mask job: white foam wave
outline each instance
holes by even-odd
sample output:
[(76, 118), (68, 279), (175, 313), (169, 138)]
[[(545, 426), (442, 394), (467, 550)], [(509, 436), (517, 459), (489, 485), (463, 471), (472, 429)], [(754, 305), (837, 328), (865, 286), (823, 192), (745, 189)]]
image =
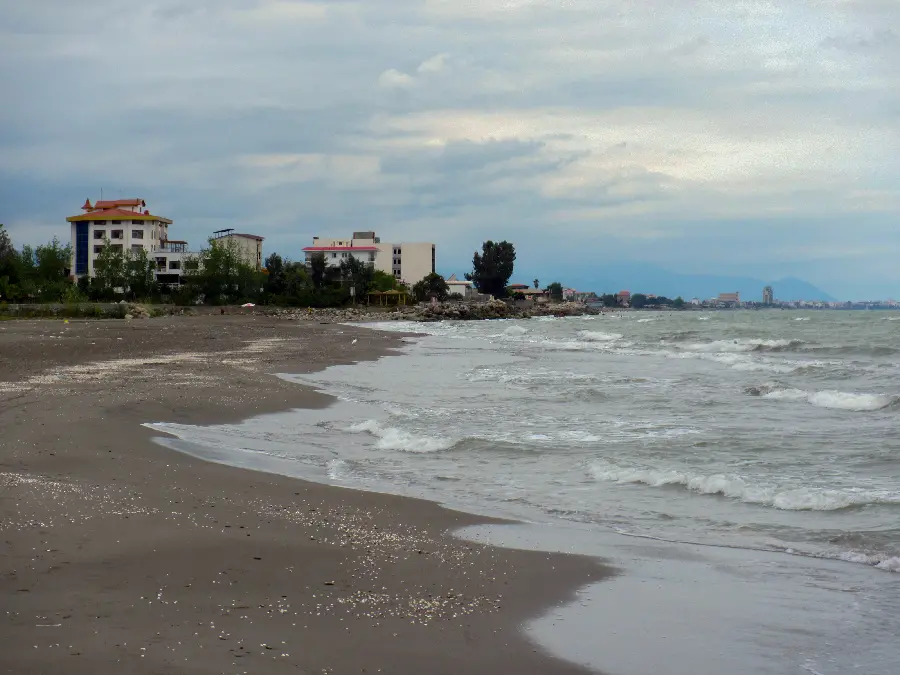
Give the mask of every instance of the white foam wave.
[(881, 570), (892, 572), (900, 572), (900, 557), (892, 557), (885, 554), (870, 554), (854, 551), (838, 554), (837, 558), (844, 561), (860, 564), (865, 564)]
[(456, 443), (450, 438), (440, 439), (424, 435), (419, 435), (394, 427), (386, 427), (376, 420), (368, 420), (352, 426), (348, 430), (352, 432), (366, 432), (377, 438), (376, 447), (382, 450), (395, 450), (413, 453), (431, 453), (449, 449)]
[(750, 503), (768, 506), (783, 510), (802, 510), (829, 511), (870, 504), (900, 504), (900, 493), (860, 489), (792, 488), (755, 485), (736, 475), (728, 474), (702, 475), (673, 470), (664, 470), (641, 468), (627, 468), (605, 463), (598, 463), (591, 467), (591, 474), (598, 480), (623, 484), (640, 483), (653, 487), (680, 485), (693, 492), (712, 495), (720, 495)]
[(509, 336), (518, 336), (523, 335), (528, 333), (527, 329), (521, 326), (510, 326), (503, 331), (503, 334)]
[(798, 341), (778, 339), (739, 338), (731, 340), (716, 340), (711, 342), (678, 344), (664, 343), (670, 346), (674, 346), (681, 350), (691, 352), (722, 353), (738, 353), (781, 348), (797, 345)]
[(590, 342), (610, 342), (618, 340), (622, 338), (623, 334), (596, 331), (581, 330), (583, 331), (579, 331), (579, 337), (584, 340)]
[(770, 400), (797, 402), (805, 402), (818, 407), (859, 412), (871, 412), (884, 409), (892, 405), (898, 400), (894, 397), (886, 394), (873, 394), (828, 390), (812, 392), (794, 388), (783, 388), (768, 386), (748, 388), (748, 393)]
[(793, 321), (808, 321), (811, 319), (808, 317), (798, 317), (793, 319), (795, 320)]

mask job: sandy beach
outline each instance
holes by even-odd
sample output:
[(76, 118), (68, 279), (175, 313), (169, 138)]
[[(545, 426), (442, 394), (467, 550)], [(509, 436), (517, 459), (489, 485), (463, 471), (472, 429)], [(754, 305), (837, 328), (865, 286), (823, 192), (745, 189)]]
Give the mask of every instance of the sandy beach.
[(160, 446), (143, 422), (214, 424), (295, 408), (328, 406), (329, 397), (278, 378), (271, 373), (299, 373), (389, 355), (399, 337), (335, 324), (291, 323), (255, 316), (204, 316), (132, 321), (8, 321), (0, 323), (0, 527), (3, 536), (0, 590), (5, 600), (0, 645), (0, 672), (21, 675), (43, 673), (587, 673), (541, 652), (518, 631), (522, 622), (570, 599), (577, 588), (611, 573), (590, 558), (492, 548), (459, 541), (448, 534), (455, 528), (487, 521), (426, 502), (338, 488), (204, 462)]

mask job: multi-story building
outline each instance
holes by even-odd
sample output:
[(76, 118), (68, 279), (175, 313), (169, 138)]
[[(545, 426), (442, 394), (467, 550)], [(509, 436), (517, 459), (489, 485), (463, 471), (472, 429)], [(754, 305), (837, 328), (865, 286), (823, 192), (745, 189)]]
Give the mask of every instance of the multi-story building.
[(117, 200), (100, 201), (92, 205), (88, 199), (82, 207), (84, 213), (66, 218), (71, 225), (71, 236), (73, 255), (71, 269), (74, 276), (94, 276), (94, 262), (108, 240), (115, 249), (126, 251), (145, 251), (152, 257), (168, 240), (168, 227), (173, 222), (165, 217), (150, 214), (143, 199), (121, 199)]
[(719, 293), (717, 300), (719, 303), (732, 304), (740, 304), (740, 299), (739, 292), (732, 293)]
[(370, 265), (375, 269), (391, 275), (406, 284), (414, 284), (436, 270), (436, 246), (431, 243), (392, 243), (384, 242), (372, 231), (366, 232), (354, 232), (352, 238), (340, 239), (313, 237), (313, 245), (303, 249), (308, 264), (314, 255), (323, 254), (329, 266), (339, 266), (341, 261), (351, 257)]
[(774, 292), (772, 286), (765, 286), (763, 290), (763, 304), (768, 306), (774, 304)]
[(230, 228), (214, 232), (214, 239), (218, 241), (228, 242), (229, 241), (234, 242), (238, 253), (245, 262), (258, 270), (262, 267), (263, 258), (262, 251), (262, 247), (263, 237), (256, 235), (240, 233), (236, 233), (233, 228)]
[[(162, 284), (176, 285), (181, 283), (185, 259), (196, 254), (189, 253), (187, 241), (169, 239), (168, 228), (174, 221), (160, 216), (151, 215), (143, 199), (127, 199), (99, 201), (92, 205), (88, 198), (82, 208), (84, 213), (66, 218), (71, 225), (71, 236), (73, 255), (71, 267), (74, 277), (95, 276), (95, 261), (108, 240), (113, 248), (125, 252), (146, 251), (149, 258), (155, 262), (155, 279)], [(215, 239), (229, 239), (235, 241), (239, 253), (245, 262), (259, 269), (262, 263), (262, 237), (246, 234), (237, 234), (231, 229), (214, 232)]]

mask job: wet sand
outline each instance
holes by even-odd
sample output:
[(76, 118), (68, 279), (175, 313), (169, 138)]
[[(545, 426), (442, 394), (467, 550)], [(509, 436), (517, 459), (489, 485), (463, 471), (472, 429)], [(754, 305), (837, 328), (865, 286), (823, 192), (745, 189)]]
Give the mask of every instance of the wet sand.
[(209, 425), (292, 408), (327, 406), (330, 397), (274, 377), (275, 372), (299, 373), (388, 355), (399, 337), (335, 324), (290, 323), (253, 315), (161, 318), (147, 321), (0, 321), (0, 593), (4, 599), (0, 645), (0, 672), (21, 675), (44, 673), (532, 673), (587, 673), (542, 652), (518, 631), (523, 622), (571, 599), (576, 589), (611, 573), (590, 558), (501, 549), (459, 541), (448, 534), (455, 528), (489, 521), (417, 500), (343, 489), (205, 462), (162, 447), (141, 423), (154, 421)]

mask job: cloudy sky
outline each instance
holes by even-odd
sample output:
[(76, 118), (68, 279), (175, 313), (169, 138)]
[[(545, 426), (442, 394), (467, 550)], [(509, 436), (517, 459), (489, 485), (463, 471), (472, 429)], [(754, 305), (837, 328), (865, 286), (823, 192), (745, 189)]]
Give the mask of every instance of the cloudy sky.
[(437, 242), (440, 272), (465, 271), (483, 238), (513, 240), (523, 273), (545, 276), (625, 261), (650, 263), (681, 272), (803, 277), (841, 298), (900, 296), (900, 2), (889, 0), (198, 0), (32, 0), (0, 2), (0, 215), (18, 244), (69, 236), (64, 217), (75, 214), (86, 197), (143, 197), (153, 211), (176, 221), (172, 233), (199, 245), (212, 230), (228, 226), (266, 236), (266, 247), (296, 258), (312, 238), (374, 228), (385, 240)]

